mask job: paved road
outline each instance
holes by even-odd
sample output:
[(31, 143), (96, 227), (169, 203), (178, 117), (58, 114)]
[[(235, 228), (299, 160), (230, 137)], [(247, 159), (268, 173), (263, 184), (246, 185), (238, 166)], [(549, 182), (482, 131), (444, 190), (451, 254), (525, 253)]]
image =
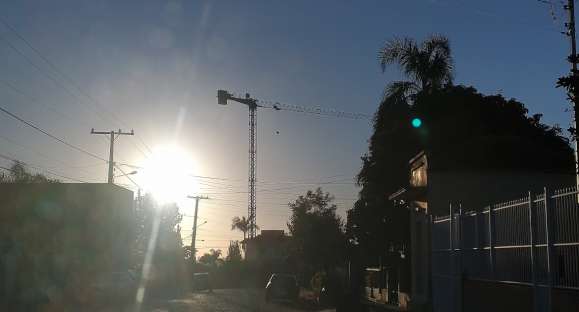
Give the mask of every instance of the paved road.
[(212, 293), (203, 292), (189, 294), (185, 298), (177, 300), (171, 300), (159, 307), (147, 311), (156, 312), (251, 312), (267, 312), (271, 311), (288, 312), (305, 311), (285, 304), (277, 304), (265, 303), (262, 290), (252, 290), (230, 289), (228, 290), (216, 290)]

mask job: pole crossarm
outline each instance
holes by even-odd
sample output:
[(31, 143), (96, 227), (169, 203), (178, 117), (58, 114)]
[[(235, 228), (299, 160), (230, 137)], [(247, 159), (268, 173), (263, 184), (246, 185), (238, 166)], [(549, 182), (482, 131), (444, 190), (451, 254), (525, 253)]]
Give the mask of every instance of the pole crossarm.
[(109, 131), (95, 131), (93, 127), (91, 130), (91, 134), (96, 135), (109, 135), (110, 145), (109, 158), (108, 165), (109, 163), (108, 170), (108, 176), (107, 183), (112, 184), (114, 183), (114, 169), (115, 165), (114, 160), (114, 143), (115, 139), (122, 135), (134, 135), (134, 129), (129, 132), (124, 132), (120, 129), (117, 131), (113, 130)]

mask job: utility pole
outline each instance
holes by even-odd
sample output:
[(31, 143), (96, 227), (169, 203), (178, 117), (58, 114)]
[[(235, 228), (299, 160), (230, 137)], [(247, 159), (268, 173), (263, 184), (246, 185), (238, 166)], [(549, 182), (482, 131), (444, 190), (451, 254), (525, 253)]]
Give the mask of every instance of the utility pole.
[(188, 196), (188, 198), (193, 199), (195, 199), (194, 224), (193, 222), (192, 232), (191, 251), (191, 261), (193, 265), (196, 261), (196, 237), (197, 223), (198, 209), (199, 201), (202, 199), (209, 199), (208, 197), (204, 196)]
[(247, 92), (244, 98), (236, 97), (224, 90), (218, 90), (218, 104), (223, 105), (227, 105), (227, 100), (231, 100), (248, 106), (249, 110), (249, 161), (248, 184), (248, 213), (249, 229), (248, 238), (254, 238), (256, 235), (256, 109), (263, 106), (257, 104), (257, 100), (250, 97), (250, 96)]
[(98, 131), (94, 131), (94, 128), (91, 129), (91, 134), (108, 135), (110, 138), (110, 146), (108, 166), (108, 178), (107, 182), (110, 184), (114, 183), (114, 142), (117, 136), (117, 138), (121, 135), (134, 135), (134, 131), (128, 132), (122, 132), (121, 128), (118, 131), (112, 130), (109, 132)]
[(575, 150), (575, 163), (576, 185), (579, 189), (579, 162), (578, 139), (577, 122), (579, 115), (578, 109), (579, 91), (578, 71), (577, 68), (578, 60), (576, 46), (575, 12), (574, 4), (574, 0), (568, 0), (568, 3), (563, 8), (568, 11), (569, 17), (569, 21), (565, 25), (567, 31), (563, 33), (565, 34), (570, 38), (571, 52), (568, 59), (572, 66), (570, 77), (570, 84), (568, 88), (571, 101), (572, 101), (573, 111), (573, 125), (574, 133), (573, 131)]

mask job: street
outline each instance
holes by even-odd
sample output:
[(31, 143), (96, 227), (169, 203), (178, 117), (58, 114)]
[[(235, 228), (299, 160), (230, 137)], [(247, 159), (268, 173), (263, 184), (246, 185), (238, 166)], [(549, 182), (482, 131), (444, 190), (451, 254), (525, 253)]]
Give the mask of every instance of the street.
[[(215, 311), (222, 312), (235, 312), (258, 311), (262, 312), (271, 311), (287, 312), (300, 311), (307, 311), (288, 303), (266, 303), (264, 299), (264, 295), (262, 290), (254, 289), (221, 289), (216, 290), (211, 293), (207, 292), (189, 293), (185, 298), (176, 300), (170, 300), (158, 306), (148, 308), (144, 311), (151, 312), (211, 312)], [(335, 310), (322, 310), (325, 312)]]

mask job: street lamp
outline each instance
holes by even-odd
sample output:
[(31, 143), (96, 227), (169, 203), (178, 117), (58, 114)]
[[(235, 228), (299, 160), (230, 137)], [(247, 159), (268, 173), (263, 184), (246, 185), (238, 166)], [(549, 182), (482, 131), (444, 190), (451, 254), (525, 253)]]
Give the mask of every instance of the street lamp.
[(128, 173), (115, 176), (114, 176), (115, 178), (120, 177), (132, 175), (139, 173), (136, 170)]
[(198, 228), (203, 225), (207, 223), (207, 221), (204, 221), (204, 222), (198, 225), (197, 228)]

